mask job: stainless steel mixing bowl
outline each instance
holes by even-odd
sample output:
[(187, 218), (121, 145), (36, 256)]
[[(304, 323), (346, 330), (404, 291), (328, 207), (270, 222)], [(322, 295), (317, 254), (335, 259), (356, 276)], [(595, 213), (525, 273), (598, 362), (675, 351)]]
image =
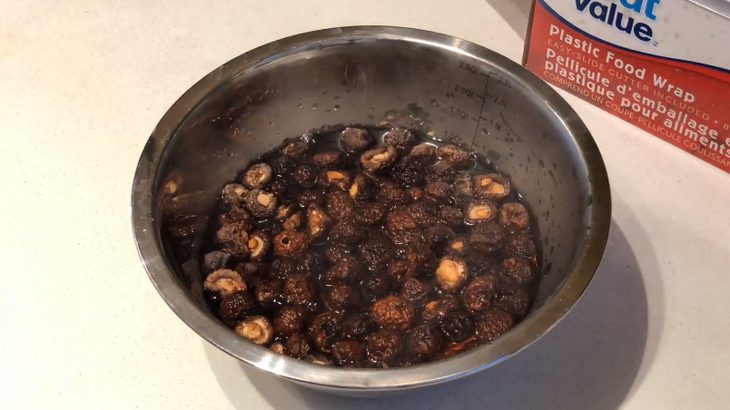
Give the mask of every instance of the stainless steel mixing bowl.
[[(252, 50), (219, 67), (192, 87), (170, 108), (154, 130), (140, 158), (133, 184), (132, 203), (134, 233), (141, 259), (155, 287), (174, 312), (197, 333), (232, 356), (259, 369), (313, 388), (355, 395), (419, 387), (453, 380), (493, 366), (528, 346), (555, 325), (576, 302), (593, 277), (606, 245), (610, 216), (610, 192), (605, 168), (595, 143), (579, 117), (554, 90), (514, 62), (483, 47), (451, 36), (413, 29), (368, 26), (329, 29), (289, 37)], [(383, 123), (415, 128), (440, 141), (453, 141), (472, 148), (510, 177), (532, 207), (542, 236), (543, 278), (533, 309), (526, 319), (499, 340), (450, 359), (412, 367), (384, 370), (326, 368), (282, 356), (243, 340), (215, 318), (204, 301), (199, 266), (200, 248), (221, 187), (258, 154), (273, 148), (284, 138), (340, 124), (379, 124)]]

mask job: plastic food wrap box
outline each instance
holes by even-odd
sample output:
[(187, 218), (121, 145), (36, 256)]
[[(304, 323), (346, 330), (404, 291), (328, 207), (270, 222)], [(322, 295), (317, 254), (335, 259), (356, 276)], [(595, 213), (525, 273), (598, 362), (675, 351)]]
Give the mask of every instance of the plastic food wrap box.
[(531, 71), (543, 79), (580, 97), (717, 167), (730, 173), (730, 0), (536, 0), (533, 4), (523, 63)]

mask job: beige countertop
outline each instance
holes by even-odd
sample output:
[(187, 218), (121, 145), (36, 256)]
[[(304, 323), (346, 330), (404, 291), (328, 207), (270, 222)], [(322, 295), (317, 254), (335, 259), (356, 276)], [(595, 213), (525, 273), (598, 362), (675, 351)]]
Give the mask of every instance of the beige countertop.
[(448, 33), (486, 46), (520, 61), (529, 1), (492, 0), (332, 2), (322, 1), (83, 1), (65, 2), (0, 0), (0, 176), (5, 195), (0, 206), (0, 257), (3, 262), (2, 277), (0, 360), (0, 408), (216, 408), (393, 408), (596, 409), (721, 409), (730, 404), (730, 314), (730, 176), (570, 95), (562, 93), (591, 129), (605, 158), (612, 185), (614, 202), (613, 226), (605, 259), (591, 287), (569, 316), (537, 343), (503, 364), (460, 381), (383, 400), (353, 400), (313, 392), (274, 379), (242, 365), (206, 343), (176, 317), (153, 289), (138, 259), (131, 232), (129, 201), (132, 178), (140, 152), (151, 130), (173, 101), (205, 74), (242, 52), (280, 37), (329, 26), (375, 24), (410, 26)]

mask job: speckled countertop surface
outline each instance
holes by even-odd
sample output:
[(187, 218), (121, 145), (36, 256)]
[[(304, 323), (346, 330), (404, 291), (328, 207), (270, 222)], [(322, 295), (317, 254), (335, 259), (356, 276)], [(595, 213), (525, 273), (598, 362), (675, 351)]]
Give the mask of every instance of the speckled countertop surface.
[(360, 24), (387, 24), (418, 27), (455, 35), (484, 45), (520, 61), (528, 0), (453, 0), (448, 2), (370, 1), (346, 2), (306, 1), (79, 1), (69, 2), (0, 0), (0, 178), (5, 196), (0, 204), (2, 277), (0, 359), (0, 408), (239, 408), (414, 408), (568, 409), (727, 408), (730, 398), (726, 383), (730, 376), (730, 217), (730, 176), (563, 92), (592, 131), (605, 158), (613, 187), (614, 221), (605, 260), (588, 292), (565, 320), (532, 347), (499, 366), (463, 380), (394, 398), (367, 401), (326, 396), (284, 383), (243, 366), (206, 343), (178, 319), (155, 292), (139, 262), (132, 238), (129, 210), (131, 182), (137, 159), (151, 130), (172, 102), (197, 80), (222, 63), (247, 50), (280, 37), (329, 26)]

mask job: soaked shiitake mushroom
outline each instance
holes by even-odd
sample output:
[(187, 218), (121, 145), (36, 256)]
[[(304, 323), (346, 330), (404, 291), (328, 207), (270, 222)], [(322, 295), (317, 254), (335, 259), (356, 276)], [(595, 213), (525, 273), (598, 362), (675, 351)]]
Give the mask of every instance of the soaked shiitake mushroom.
[(472, 178), (472, 190), (476, 196), (496, 201), (502, 200), (509, 196), (511, 192), (511, 185), (509, 181), (500, 175), (492, 173), (490, 174), (484, 174), (474, 175)]
[(500, 209), (499, 216), (499, 223), (504, 226), (515, 226), (522, 230), (528, 229), (530, 225), (530, 219), (529, 214), (525, 206), (519, 203), (510, 202), (504, 203)]
[(340, 324), (343, 319), (343, 314), (336, 311), (330, 311), (317, 315), (309, 326), (308, 334), (314, 343), (314, 347), (321, 352), (326, 353), (331, 353), (333, 344), (336, 340), (339, 330)]
[(327, 262), (325, 257), (319, 248), (315, 249), (309, 249), (303, 256), (299, 257), (296, 269), (298, 273), (303, 273), (315, 277), (324, 271), (327, 266)]
[(455, 178), (453, 185), (453, 190), (455, 198), (459, 201), (473, 197), (472, 184), (472, 175), (468, 173), (459, 173)]
[(413, 328), (408, 334), (407, 341), (408, 350), (413, 353), (423, 358), (428, 359), (432, 358), (441, 352), (443, 341), (443, 334), (437, 327), (428, 323), (423, 323)]
[(454, 183), (456, 171), (453, 165), (446, 161), (440, 160), (430, 166), (426, 169), (425, 177), (425, 181), (428, 182), (443, 181), (441, 182)]
[(314, 186), (317, 182), (318, 178), (318, 171), (316, 167), (312, 165), (308, 164), (302, 164), (297, 167), (293, 172), (291, 176), (294, 182), (303, 188), (310, 188)]
[(393, 295), (376, 300), (371, 307), (371, 314), (374, 319), (381, 327), (404, 331), (411, 327), (415, 316), (415, 311), (412, 303), (402, 297)]
[(242, 337), (280, 354), (326, 366), (385, 368), (407, 366), (447, 358), (497, 339), (528, 314), (541, 269), (536, 232), (531, 226), (529, 210), (508, 178), (480, 162), (476, 154), (463, 147), (420, 138), (406, 128), (383, 130), (350, 127), (333, 136), (324, 127), (321, 134), (306, 133), (299, 138), (284, 140), (275, 151), (261, 154), (239, 174), (241, 180), (223, 185), (216, 214), (211, 219), (211, 242), (202, 244), (200, 268), (205, 276), (204, 293), (217, 317)]
[(486, 254), (491, 254), (503, 248), (507, 235), (507, 233), (502, 226), (493, 221), (482, 224), (477, 224), (470, 229), (469, 240), (473, 250)]
[(375, 225), (381, 222), (386, 213), (385, 207), (380, 202), (361, 202), (356, 205), (355, 210), (355, 220), (359, 223), (367, 225)]
[(380, 181), (379, 190), (376, 195), (376, 200), (384, 205), (388, 209), (392, 210), (393, 209), (399, 208), (408, 203), (409, 198), (404, 189), (397, 184), (388, 180)]
[(344, 157), (342, 152), (338, 151), (327, 151), (321, 152), (312, 155), (312, 162), (317, 166), (324, 169), (327, 169), (341, 166), (344, 161)]
[(348, 192), (351, 198), (356, 201), (366, 201), (374, 198), (377, 189), (375, 183), (371, 177), (363, 173), (361, 173), (356, 175), (352, 183), (348, 189)]
[(452, 195), (452, 185), (443, 181), (435, 181), (429, 183), (424, 186), (424, 190), (425, 196), (438, 202), (442, 202), (443, 203), (447, 202)]
[(296, 202), (302, 207), (306, 207), (311, 204), (324, 205), (326, 201), (326, 195), (323, 191), (314, 189), (308, 189), (301, 192), (297, 195)]
[(514, 321), (511, 315), (498, 308), (493, 308), (478, 316), (475, 321), (475, 328), (477, 339), (484, 343), (490, 343), (511, 329), (514, 325)]
[(236, 292), (227, 294), (222, 296), (218, 311), (224, 322), (230, 326), (234, 325), (244, 318), (247, 314), (254, 310), (258, 307), (255, 298), (247, 291), (238, 291)]
[(499, 271), (500, 278), (507, 283), (519, 285), (526, 285), (534, 279), (534, 271), (531, 263), (527, 260), (521, 257), (509, 257), (503, 261), (501, 268)]
[(373, 144), (374, 140), (366, 130), (357, 128), (348, 127), (343, 132), (340, 138), (340, 143), (343, 150), (349, 154), (356, 154), (364, 150)]
[(283, 229), (282, 224), (272, 218), (270, 218), (265, 220), (258, 223), (257, 225), (260, 230), (265, 232), (271, 237), (272, 237), (280, 233)]
[(384, 269), (391, 260), (395, 258), (394, 247), (393, 243), (384, 235), (373, 237), (362, 243), (357, 249), (358, 254), (365, 268), (371, 271), (380, 271)]
[(360, 158), (360, 163), (363, 168), (371, 172), (376, 172), (384, 170), (391, 166), (396, 162), (397, 156), (397, 152), (395, 148), (391, 146), (382, 146), (364, 152)]
[(385, 328), (374, 332), (367, 337), (366, 354), (369, 361), (374, 365), (380, 367), (387, 367), (395, 362), (402, 350), (402, 337), (397, 331)]
[(249, 190), (241, 184), (233, 183), (229, 183), (224, 186), (221, 192), (221, 204), (223, 209), (226, 210), (230, 209), (244, 206), (247, 197), (249, 193)]
[(469, 312), (474, 313), (484, 311), (492, 306), (497, 293), (498, 283), (496, 278), (492, 275), (486, 275), (474, 278), (465, 288), (463, 292), (463, 302), (465, 307)]
[(363, 270), (362, 265), (358, 259), (351, 255), (347, 254), (348, 255), (343, 255), (323, 274), (322, 278), (323, 282), (331, 284), (341, 282), (348, 282), (360, 276), (360, 274)]
[(514, 256), (519, 256), (529, 260), (535, 260), (537, 256), (537, 249), (535, 244), (531, 237), (526, 233), (522, 232), (509, 236), (504, 247), (506, 254)]
[(416, 203), (423, 200), (425, 196), (424, 190), (422, 188), (418, 187), (410, 187), (406, 189), (406, 194), (408, 198), (410, 203)]
[(395, 181), (395, 182), (404, 187), (411, 187), (421, 185), (424, 179), (424, 170), (423, 166), (416, 162), (411, 162), (404, 160), (394, 166), (390, 174)]
[(269, 349), (276, 353), (284, 355), (286, 352), (285, 346), (282, 343), (278, 342), (273, 342), (269, 348)]
[(476, 252), (472, 252), (465, 257), (470, 268), (470, 272), (474, 277), (489, 274), (495, 274), (497, 271), (499, 263), (503, 255), (499, 254), (491, 255), (486, 255)]
[(216, 250), (206, 253), (203, 257), (202, 267), (205, 274), (207, 274), (219, 269), (230, 267), (232, 263), (232, 255), (228, 253), (221, 251)]
[(283, 223), (296, 212), (300, 209), (294, 204), (281, 204), (277, 209), (275, 215), (276, 220)]
[(278, 176), (285, 176), (292, 172), (296, 167), (298, 162), (289, 156), (285, 155), (279, 155), (273, 159), (270, 163), (273, 172)]
[(421, 319), (425, 322), (436, 322), (442, 320), (448, 313), (462, 309), (461, 304), (455, 295), (448, 295), (439, 299), (428, 302), (424, 307), (421, 313)]
[(283, 296), (287, 304), (294, 305), (303, 305), (313, 303), (316, 297), (316, 287), (310, 278), (306, 274), (296, 273), (285, 279), (283, 290)]
[(240, 336), (258, 345), (264, 345), (270, 343), (273, 338), (274, 332), (270, 322), (265, 316), (251, 316), (238, 324), (235, 328), (236, 333)]
[(271, 239), (268, 233), (264, 231), (259, 230), (252, 233), (249, 237), (248, 243), (248, 247), (250, 251), (250, 259), (256, 261), (260, 261), (266, 256), (271, 244)]
[(276, 278), (263, 280), (258, 282), (254, 288), (254, 292), (256, 299), (262, 306), (267, 307), (275, 305), (281, 299), (281, 291), (283, 284), (283, 280)]
[(306, 312), (304, 308), (300, 306), (284, 306), (279, 310), (278, 310), (274, 316), (273, 324), (275, 333), (279, 335), (288, 336), (299, 332), (303, 330), (305, 326)]
[(258, 218), (267, 218), (272, 216), (275, 214), (277, 207), (277, 199), (275, 195), (258, 189), (254, 189), (249, 194), (246, 200), (246, 207), (252, 215)]
[(438, 222), (437, 215), (436, 217), (437, 210), (432, 206), (423, 202), (419, 202), (411, 205), (406, 208), (407, 211), (416, 223), (421, 226), (424, 227), (432, 226)]
[(431, 285), (424, 280), (413, 277), (409, 277), (402, 282), (400, 295), (409, 301), (415, 303), (420, 303), (430, 294), (433, 289)]
[(309, 245), (307, 235), (302, 232), (291, 230), (285, 230), (276, 235), (274, 239), (274, 250), (276, 255), (287, 257), (301, 255), (306, 250)]
[(498, 254), (494, 255), (486, 255), (476, 252), (468, 253), (465, 258), (469, 267), (471, 273), (473, 277), (497, 273), (499, 262), (501, 255)]
[(334, 264), (338, 262), (345, 257), (349, 256), (353, 254), (353, 246), (348, 244), (334, 243), (328, 246), (325, 251), (326, 260), (332, 264)]
[(362, 312), (350, 314), (344, 318), (340, 325), (340, 338), (347, 340), (347, 339), (362, 340), (371, 331), (374, 326), (374, 324), (369, 314)]
[(272, 169), (268, 164), (264, 163), (259, 163), (251, 166), (245, 173), (243, 177), (242, 181), (248, 188), (253, 189), (260, 189), (264, 187), (272, 178)]
[(410, 264), (407, 260), (403, 259), (397, 259), (388, 264), (385, 270), (386, 275), (390, 277), (393, 282), (397, 283), (401, 283), (406, 277), (411, 277), (417, 273), (411, 268)]
[(343, 191), (347, 191), (351, 186), (352, 181), (352, 177), (350, 173), (346, 171), (338, 170), (329, 170), (324, 172), (323, 172), (318, 181), (319, 185), (326, 189), (333, 187), (339, 189)]
[(343, 218), (330, 229), (329, 236), (330, 241), (354, 245), (360, 242), (364, 237), (364, 233), (360, 226), (356, 222), (354, 218)]
[(255, 261), (247, 261), (245, 262), (240, 262), (235, 265), (233, 269), (240, 274), (249, 287), (253, 286), (255, 287), (262, 279), (268, 275), (269, 266), (267, 264)]
[(423, 236), (426, 243), (430, 246), (435, 249), (440, 248), (441, 246), (452, 238), (453, 238), (454, 234), (453, 230), (447, 226), (441, 223), (438, 223), (430, 227), (425, 230)]
[(527, 312), (530, 302), (530, 297), (528, 292), (524, 288), (515, 286), (501, 286), (497, 296), (496, 303), (497, 306), (516, 317), (523, 317)]
[(215, 293), (221, 296), (237, 292), (245, 291), (247, 289), (247, 285), (239, 273), (230, 269), (219, 269), (208, 275), (204, 283), (204, 289), (209, 292)]
[(471, 250), (471, 245), (468, 238), (464, 236), (457, 236), (448, 242), (444, 248), (445, 253), (451, 254), (458, 257), (463, 257), (467, 255)]
[(303, 222), (303, 217), (301, 211), (296, 211), (284, 221), (282, 222), (282, 226), (283, 230), (288, 231), (293, 231), (297, 230), (302, 226)]
[(441, 319), (440, 326), (441, 331), (451, 340), (457, 342), (461, 342), (465, 340), (474, 333), (474, 325), (472, 317), (467, 312), (461, 311), (457, 311), (453, 312), (449, 312)]
[(360, 366), (365, 357), (365, 348), (361, 342), (354, 340), (342, 340), (333, 344), (332, 351), (332, 355), (339, 365), (348, 367), (351, 366)]
[(419, 226), (412, 214), (407, 211), (409, 210), (404, 208), (392, 211), (387, 215), (385, 224), (387, 232), (393, 242), (397, 244), (407, 244), (413, 242), (415, 238), (420, 237), (421, 231)]
[(438, 260), (436, 258), (434, 253), (426, 244), (419, 240), (417, 240), (397, 249), (401, 255), (401, 259), (406, 262), (407, 269), (407, 276), (430, 274), (436, 269)]
[(326, 199), (326, 211), (328, 215), (337, 221), (353, 216), (355, 205), (351, 197), (343, 191), (336, 190), (327, 194)]
[(293, 273), (297, 271), (297, 263), (294, 259), (290, 258), (275, 258), (271, 263), (270, 275), (275, 278), (284, 279), (289, 276)]
[(469, 168), (472, 164), (472, 159), (469, 152), (454, 145), (445, 145), (437, 148), (437, 154), (440, 159), (441, 160), (446, 162), (456, 169), (464, 169)]
[(391, 293), (392, 285), (391, 277), (381, 271), (377, 271), (373, 272), (369, 272), (359, 284), (363, 295), (367, 301), (372, 302)]
[(332, 221), (323, 208), (315, 204), (310, 204), (307, 209), (307, 233), (311, 241), (312, 240), (317, 240), (323, 237), (327, 232), (332, 223)]
[(497, 215), (497, 207), (490, 201), (485, 199), (483, 200), (474, 200), (469, 203), (465, 212), (466, 221), (471, 224), (485, 223), (496, 219)]
[(425, 143), (421, 143), (413, 147), (408, 155), (405, 159), (410, 163), (417, 163), (421, 165), (429, 165), (433, 161), (436, 156), (436, 147), (430, 144)]
[(283, 178), (277, 177), (269, 183), (267, 190), (272, 194), (277, 197), (278, 200), (284, 200), (289, 189), (289, 185), (287, 181)]
[(385, 133), (383, 137), (384, 142), (386, 145), (394, 147), (399, 153), (405, 153), (410, 151), (415, 144), (416, 138), (414, 134), (407, 129), (399, 128), (395, 128)]
[(308, 337), (305, 335), (300, 333), (296, 333), (288, 337), (285, 344), (286, 354), (294, 358), (303, 359), (309, 355), (313, 349), (312, 344)]
[(244, 207), (233, 207), (221, 213), (218, 218), (218, 221), (221, 226), (228, 225), (235, 226), (241, 230), (248, 231), (252, 229), (254, 223), (253, 218), (249, 212)]
[(442, 358), (448, 358), (465, 351), (473, 348), (478, 345), (477, 337), (473, 335), (460, 342), (452, 342), (447, 344), (442, 353)]
[(331, 309), (336, 310), (340, 310), (349, 308), (358, 304), (358, 294), (349, 284), (340, 283), (332, 286), (326, 291), (326, 295), (324, 299), (325, 305)]
[(443, 206), (438, 212), (438, 217), (440, 221), (444, 223), (448, 226), (452, 228), (457, 229), (463, 225), (465, 216), (462, 210), (453, 206)]
[(438, 284), (444, 291), (454, 291), (460, 288), (467, 281), (469, 271), (466, 263), (463, 259), (450, 255), (448, 255), (440, 259), (435, 275)]
[(309, 144), (301, 139), (296, 139), (298, 140), (288, 141), (283, 144), (281, 148), (281, 152), (286, 156), (292, 159), (300, 161), (305, 160), (309, 152)]
[(250, 253), (248, 246), (248, 234), (237, 225), (227, 224), (229, 225), (224, 225), (216, 232), (216, 236), (218, 244), (223, 251), (226, 252), (239, 259), (247, 257)]

